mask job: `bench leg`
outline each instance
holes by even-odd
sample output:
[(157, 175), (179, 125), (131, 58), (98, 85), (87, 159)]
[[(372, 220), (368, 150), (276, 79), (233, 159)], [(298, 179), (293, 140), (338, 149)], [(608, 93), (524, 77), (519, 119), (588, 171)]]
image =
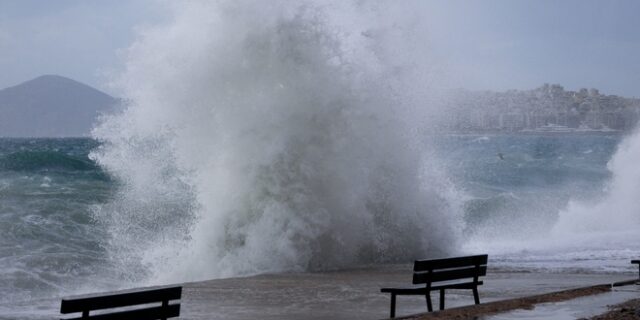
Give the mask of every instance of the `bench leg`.
[(480, 304), (479, 295), (477, 287), (475, 287), (474, 289), (473, 287), (473, 292), (475, 304)]
[(428, 312), (432, 312), (433, 310), (432, 303), (431, 299), (430, 292), (427, 292), (426, 296), (425, 294), (427, 306)]
[(395, 317), (396, 299), (396, 295), (393, 293), (391, 293), (391, 297), (390, 314), (390, 318), (394, 318)]
[[(163, 310), (163, 314), (166, 314), (167, 312), (166, 308), (168, 308), (168, 306), (169, 300), (163, 300), (162, 305)], [(167, 320), (167, 318), (166, 317), (162, 317), (161, 320)]]
[(439, 304), (440, 310), (444, 310), (445, 306), (445, 291), (444, 289), (440, 289), (440, 306)]

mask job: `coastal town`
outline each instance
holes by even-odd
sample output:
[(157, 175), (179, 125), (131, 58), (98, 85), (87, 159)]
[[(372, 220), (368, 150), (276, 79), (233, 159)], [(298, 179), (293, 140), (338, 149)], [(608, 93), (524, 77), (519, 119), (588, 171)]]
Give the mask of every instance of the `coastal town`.
[(569, 91), (557, 84), (545, 84), (541, 87), (531, 90), (511, 90), (503, 92), (484, 91), (480, 92), (461, 90), (455, 94), (455, 98), (450, 101), (449, 110), (453, 111), (445, 122), (447, 131), (462, 132), (538, 132), (561, 133), (584, 132), (626, 132), (633, 129), (640, 118), (640, 98), (627, 98), (614, 95), (606, 95), (601, 93), (596, 89), (580, 89), (576, 91)]

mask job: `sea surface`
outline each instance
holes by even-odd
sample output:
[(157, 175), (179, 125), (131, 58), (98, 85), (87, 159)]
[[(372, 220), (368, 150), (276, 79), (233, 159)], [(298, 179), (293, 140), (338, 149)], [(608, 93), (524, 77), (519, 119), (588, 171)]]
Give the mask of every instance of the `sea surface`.
[[(566, 217), (581, 207), (570, 203), (598, 203), (610, 192), (614, 174), (609, 163), (622, 141), (623, 136), (594, 134), (590, 135), (446, 135), (437, 138), (431, 154), (437, 155), (439, 168), (448, 178), (460, 201), (462, 213), (458, 220), (459, 234), (458, 245), (450, 254), (486, 252), (490, 254), (492, 267), (508, 270), (595, 273), (614, 273), (631, 271), (629, 260), (640, 255), (637, 237), (626, 234), (624, 229), (594, 229), (583, 232), (562, 220), (575, 221), (575, 225), (588, 218), (577, 216)], [(105, 219), (123, 183), (95, 162), (90, 154), (100, 147), (100, 142), (90, 139), (0, 139), (0, 284), (3, 294), (0, 298), (0, 305), (8, 306), (13, 302), (86, 292), (114, 289), (164, 281), (154, 279), (152, 274), (137, 269), (123, 270), (121, 251), (113, 251), (112, 242), (118, 234), (114, 232), (113, 219)], [(615, 221), (616, 212), (608, 212), (608, 220)], [(140, 263), (136, 268), (151, 267)], [(132, 248), (140, 244), (130, 243)]]
[(640, 242), (635, 233), (640, 217), (636, 211), (637, 201), (633, 195), (638, 191), (638, 177), (634, 166), (638, 136), (613, 134), (559, 134), (525, 135), (449, 136), (439, 139), (438, 151), (447, 164), (446, 169), (463, 200), (464, 249), (468, 252), (488, 252), (493, 255), (492, 265), (506, 270), (521, 271), (533, 270), (546, 272), (615, 273), (631, 270), (629, 259), (640, 254)]
[(0, 285), (4, 293), (0, 298), (0, 302), (31, 299), (56, 294), (74, 291), (83, 286), (88, 278), (99, 281), (95, 275), (103, 273), (109, 262), (103, 247), (106, 240), (105, 230), (97, 224), (93, 214), (94, 207), (108, 200), (114, 188), (114, 183), (104, 171), (88, 158), (88, 152), (98, 145), (95, 141), (88, 139), (0, 139)]

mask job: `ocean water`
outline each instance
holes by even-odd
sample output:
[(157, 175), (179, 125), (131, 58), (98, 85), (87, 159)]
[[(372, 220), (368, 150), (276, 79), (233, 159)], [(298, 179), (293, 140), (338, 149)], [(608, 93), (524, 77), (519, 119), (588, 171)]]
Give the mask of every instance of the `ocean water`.
[[(618, 135), (499, 135), (489, 136), (467, 135), (439, 136), (440, 144), (436, 146), (446, 170), (461, 199), (463, 210), (459, 246), (443, 253), (467, 253), (488, 252), (492, 258), (492, 267), (513, 270), (597, 273), (630, 271), (628, 260), (640, 254), (637, 238), (620, 230), (610, 230), (604, 226), (592, 232), (580, 233), (562, 225), (562, 216), (572, 209), (572, 202), (604, 201), (614, 175), (607, 166), (622, 141)], [(6, 303), (86, 292), (106, 290), (145, 284), (162, 283), (162, 278), (152, 272), (157, 268), (145, 261), (132, 262), (131, 252), (137, 252), (139, 246), (150, 247), (148, 243), (130, 242), (131, 251), (124, 251), (116, 238), (121, 230), (108, 223), (116, 223), (109, 215), (124, 184), (99, 166), (89, 155), (102, 146), (93, 139), (0, 139), (0, 273), (0, 283), (5, 293), (0, 303)], [(189, 206), (175, 206), (168, 209), (174, 212), (192, 210)], [(352, 263), (382, 263), (399, 260), (366, 260)], [(281, 271), (300, 270), (298, 266), (281, 266)], [(614, 220), (615, 211), (607, 219)], [(145, 236), (148, 230), (140, 230)]]
[(92, 215), (93, 207), (105, 202), (113, 194), (114, 182), (92, 161), (88, 159), (88, 152), (97, 146), (95, 141), (87, 139), (0, 139), (0, 273), (0, 285), (5, 293), (0, 298), (1, 302), (30, 299), (60, 293), (73, 292), (83, 286), (84, 279), (103, 272), (108, 264), (104, 249), (107, 234), (99, 227)]
[(102, 117), (92, 132), (92, 139), (0, 139), (0, 283), (7, 293), (0, 298), (0, 314), (15, 302), (85, 292), (267, 273), (330, 270), (410, 261), (414, 259), (483, 252), (490, 254), (492, 267), (514, 270), (538, 270), (560, 272), (630, 272), (629, 259), (640, 256), (637, 231), (640, 226), (640, 166), (640, 138), (636, 135), (430, 135), (449, 111), (443, 108), (447, 78), (424, 37), (424, 20), (413, 7), (390, 2), (335, 1), (327, 3), (249, 0), (245, 1), (195, 1), (167, 4), (170, 17), (164, 24), (141, 28), (134, 44), (122, 51), (123, 69), (113, 80), (127, 103), (119, 113)]
[(447, 170), (464, 202), (464, 235), (466, 239), (462, 247), (464, 252), (490, 252), (493, 266), (516, 271), (530, 270), (554, 272), (623, 272), (632, 270), (629, 260), (640, 254), (640, 243), (635, 231), (640, 221), (635, 194), (638, 190), (638, 177), (635, 170), (637, 135), (566, 135), (525, 135), (465, 136), (443, 137), (439, 151), (448, 163)]

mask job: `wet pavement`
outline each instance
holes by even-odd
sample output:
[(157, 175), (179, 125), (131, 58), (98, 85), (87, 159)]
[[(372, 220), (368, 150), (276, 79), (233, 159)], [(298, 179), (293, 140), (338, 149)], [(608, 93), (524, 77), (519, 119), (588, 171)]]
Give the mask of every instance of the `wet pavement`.
[[(334, 272), (262, 275), (248, 278), (225, 279), (185, 284), (182, 319), (334, 319), (381, 319), (388, 317), (390, 300), (389, 294), (380, 293), (380, 287), (411, 286), (411, 265), (399, 265), (346, 270)], [(606, 284), (629, 279), (630, 274), (572, 274), (493, 272), (485, 277), (483, 286), (479, 287), (480, 297), (482, 303), (602, 284)], [(408, 315), (427, 312), (424, 296), (399, 296), (397, 302), (397, 316)], [(474, 304), (471, 290), (450, 290), (446, 296), (446, 308)], [(431, 295), (436, 306), (438, 302), (437, 292)]]
[(583, 297), (565, 301), (552, 303), (545, 303), (537, 305), (531, 310), (516, 310), (491, 316), (481, 317), (478, 320), (509, 320), (513, 319), (530, 320), (544, 320), (548, 319), (563, 320), (571, 320), (588, 318), (605, 313), (609, 310), (609, 306), (616, 305), (632, 299), (640, 298), (640, 285), (633, 284), (619, 287), (614, 287), (611, 292), (603, 293), (591, 296)]
[[(233, 320), (268, 319), (380, 319), (388, 317), (390, 300), (389, 294), (380, 293), (380, 287), (410, 286), (412, 275), (412, 265), (386, 265), (331, 272), (305, 273), (285, 273), (187, 283), (183, 284), (183, 297), (181, 301), (181, 320), (204, 320), (227, 319)], [(493, 272), (488, 273), (479, 289), (481, 303), (536, 295), (557, 291), (616, 282), (636, 277), (638, 274), (585, 274), (518, 272)], [(19, 302), (0, 307), (0, 319), (46, 319), (59, 318), (60, 296), (51, 299)], [(542, 305), (531, 311), (517, 311), (502, 318), (486, 318), (491, 319), (504, 319), (518, 317), (525, 319), (537, 319), (549, 314), (574, 316), (573, 310), (591, 310), (596, 313), (606, 309), (590, 308), (570, 301), (566, 304)], [(417, 314), (427, 312), (424, 296), (402, 296), (397, 298), (397, 316)], [(451, 289), (446, 296), (446, 309), (473, 304), (472, 290), (456, 291)], [(632, 290), (626, 293), (621, 287), (609, 296), (585, 301), (584, 305), (605, 305), (639, 293)], [(434, 292), (433, 297), (434, 304), (438, 306), (438, 297)]]

